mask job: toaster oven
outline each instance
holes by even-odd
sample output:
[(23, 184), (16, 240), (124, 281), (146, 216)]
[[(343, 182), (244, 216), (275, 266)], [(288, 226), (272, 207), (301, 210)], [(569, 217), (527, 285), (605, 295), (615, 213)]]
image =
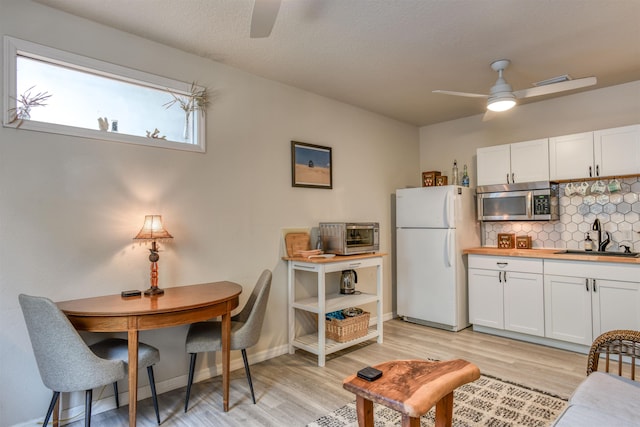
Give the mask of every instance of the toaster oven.
[(379, 249), (379, 223), (373, 222), (324, 222), (319, 224), (319, 230), (322, 241), (324, 252), (340, 255), (350, 255), (377, 252)]

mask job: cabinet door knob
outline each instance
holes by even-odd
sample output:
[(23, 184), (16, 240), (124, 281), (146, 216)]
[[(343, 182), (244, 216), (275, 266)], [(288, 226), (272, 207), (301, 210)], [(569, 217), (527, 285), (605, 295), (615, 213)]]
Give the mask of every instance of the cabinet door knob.
[(592, 166), (589, 166), (589, 177), (593, 177), (592, 170)]
[(594, 294), (596, 291), (597, 293), (596, 283), (596, 279), (592, 279), (592, 286)]
[(589, 290), (589, 280), (587, 277), (585, 280), (586, 291), (588, 292)]
[(514, 173), (511, 173), (511, 179), (512, 183), (515, 183)]

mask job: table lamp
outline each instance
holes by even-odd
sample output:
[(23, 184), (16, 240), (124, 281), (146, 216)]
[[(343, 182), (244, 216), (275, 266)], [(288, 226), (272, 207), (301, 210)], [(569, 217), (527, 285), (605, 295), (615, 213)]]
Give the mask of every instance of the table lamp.
[(158, 288), (158, 268), (157, 263), (159, 258), (157, 241), (172, 239), (173, 237), (164, 227), (162, 223), (162, 219), (161, 215), (146, 215), (143, 226), (139, 232), (134, 238), (134, 240), (145, 241), (152, 241), (152, 246), (150, 252), (149, 259), (151, 263), (150, 272), (150, 288), (143, 292), (146, 295), (160, 295), (164, 293), (164, 290)]

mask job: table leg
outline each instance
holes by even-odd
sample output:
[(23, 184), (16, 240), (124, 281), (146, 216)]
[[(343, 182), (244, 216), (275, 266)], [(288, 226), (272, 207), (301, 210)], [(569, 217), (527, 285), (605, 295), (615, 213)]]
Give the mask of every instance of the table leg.
[(406, 414), (402, 414), (401, 422), (401, 426), (404, 427), (420, 427), (420, 417), (410, 417), (410, 416)]
[(441, 400), (437, 402), (436, 407), (435, 427), (452, 427), (453, 409), (453, 404), (454, 396), (452, 390), (448, 395), (444, 396)]
[(223, 397), (223, 408), (224, 412), (228, 412), (229, 402), (229, 376), (230, 354), (230, 342), (231, 316), (229, 310), (222, 317), (222, 333), (221, 331), (222, 339), (222, 375)]
[(138, 330), (128, 330), (128, 354), (129, 396), (129, 427), (136, 427), (137, 399), (137, 387), (138, 379), (137, 375), (138, 371), (138, 358), (139, 334)]
[(53, 411), (52, 427), (59, 427), (59, 419), (60, 405), (60, 401), (62, 398), (62, 394), (61, 392), (56, 402)]
[(373, 402), (357, 394), (356, 399), (356, 405), (358, 424), (359, 427), (374, 427), (373, 412)]

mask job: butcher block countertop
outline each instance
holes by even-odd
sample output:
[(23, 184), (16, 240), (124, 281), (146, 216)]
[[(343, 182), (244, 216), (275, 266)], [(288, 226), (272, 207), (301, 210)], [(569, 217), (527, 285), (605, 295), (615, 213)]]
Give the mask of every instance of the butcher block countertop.
[(592, 255), (569, 254), (557, 253), (563, 251), (563, 249), (502, 249), (495, 247), (477, 247), (466, 249), (462, 252), (466, 254), (485, 255), (518, 257), (537, 258), (562, 260), (581, 261), (598, 262), (619, 263), (640, 265), (640, 258)]
[(314, 263), (322, 264), (327, 263), (346, 261), (350, 261), (369, 258), (379, 257), (388, 255), (385, 253), (378, 252), (376, 253), (369, 253), (354, 255), (337, 255), (333, 257), (329, 258), (325, 258), (320, 256), (316, 256), (309, 258), (304, 257), (300, 256), (292, 257), (282, 257), (283, 260), (288, 261), (298, 261)]

